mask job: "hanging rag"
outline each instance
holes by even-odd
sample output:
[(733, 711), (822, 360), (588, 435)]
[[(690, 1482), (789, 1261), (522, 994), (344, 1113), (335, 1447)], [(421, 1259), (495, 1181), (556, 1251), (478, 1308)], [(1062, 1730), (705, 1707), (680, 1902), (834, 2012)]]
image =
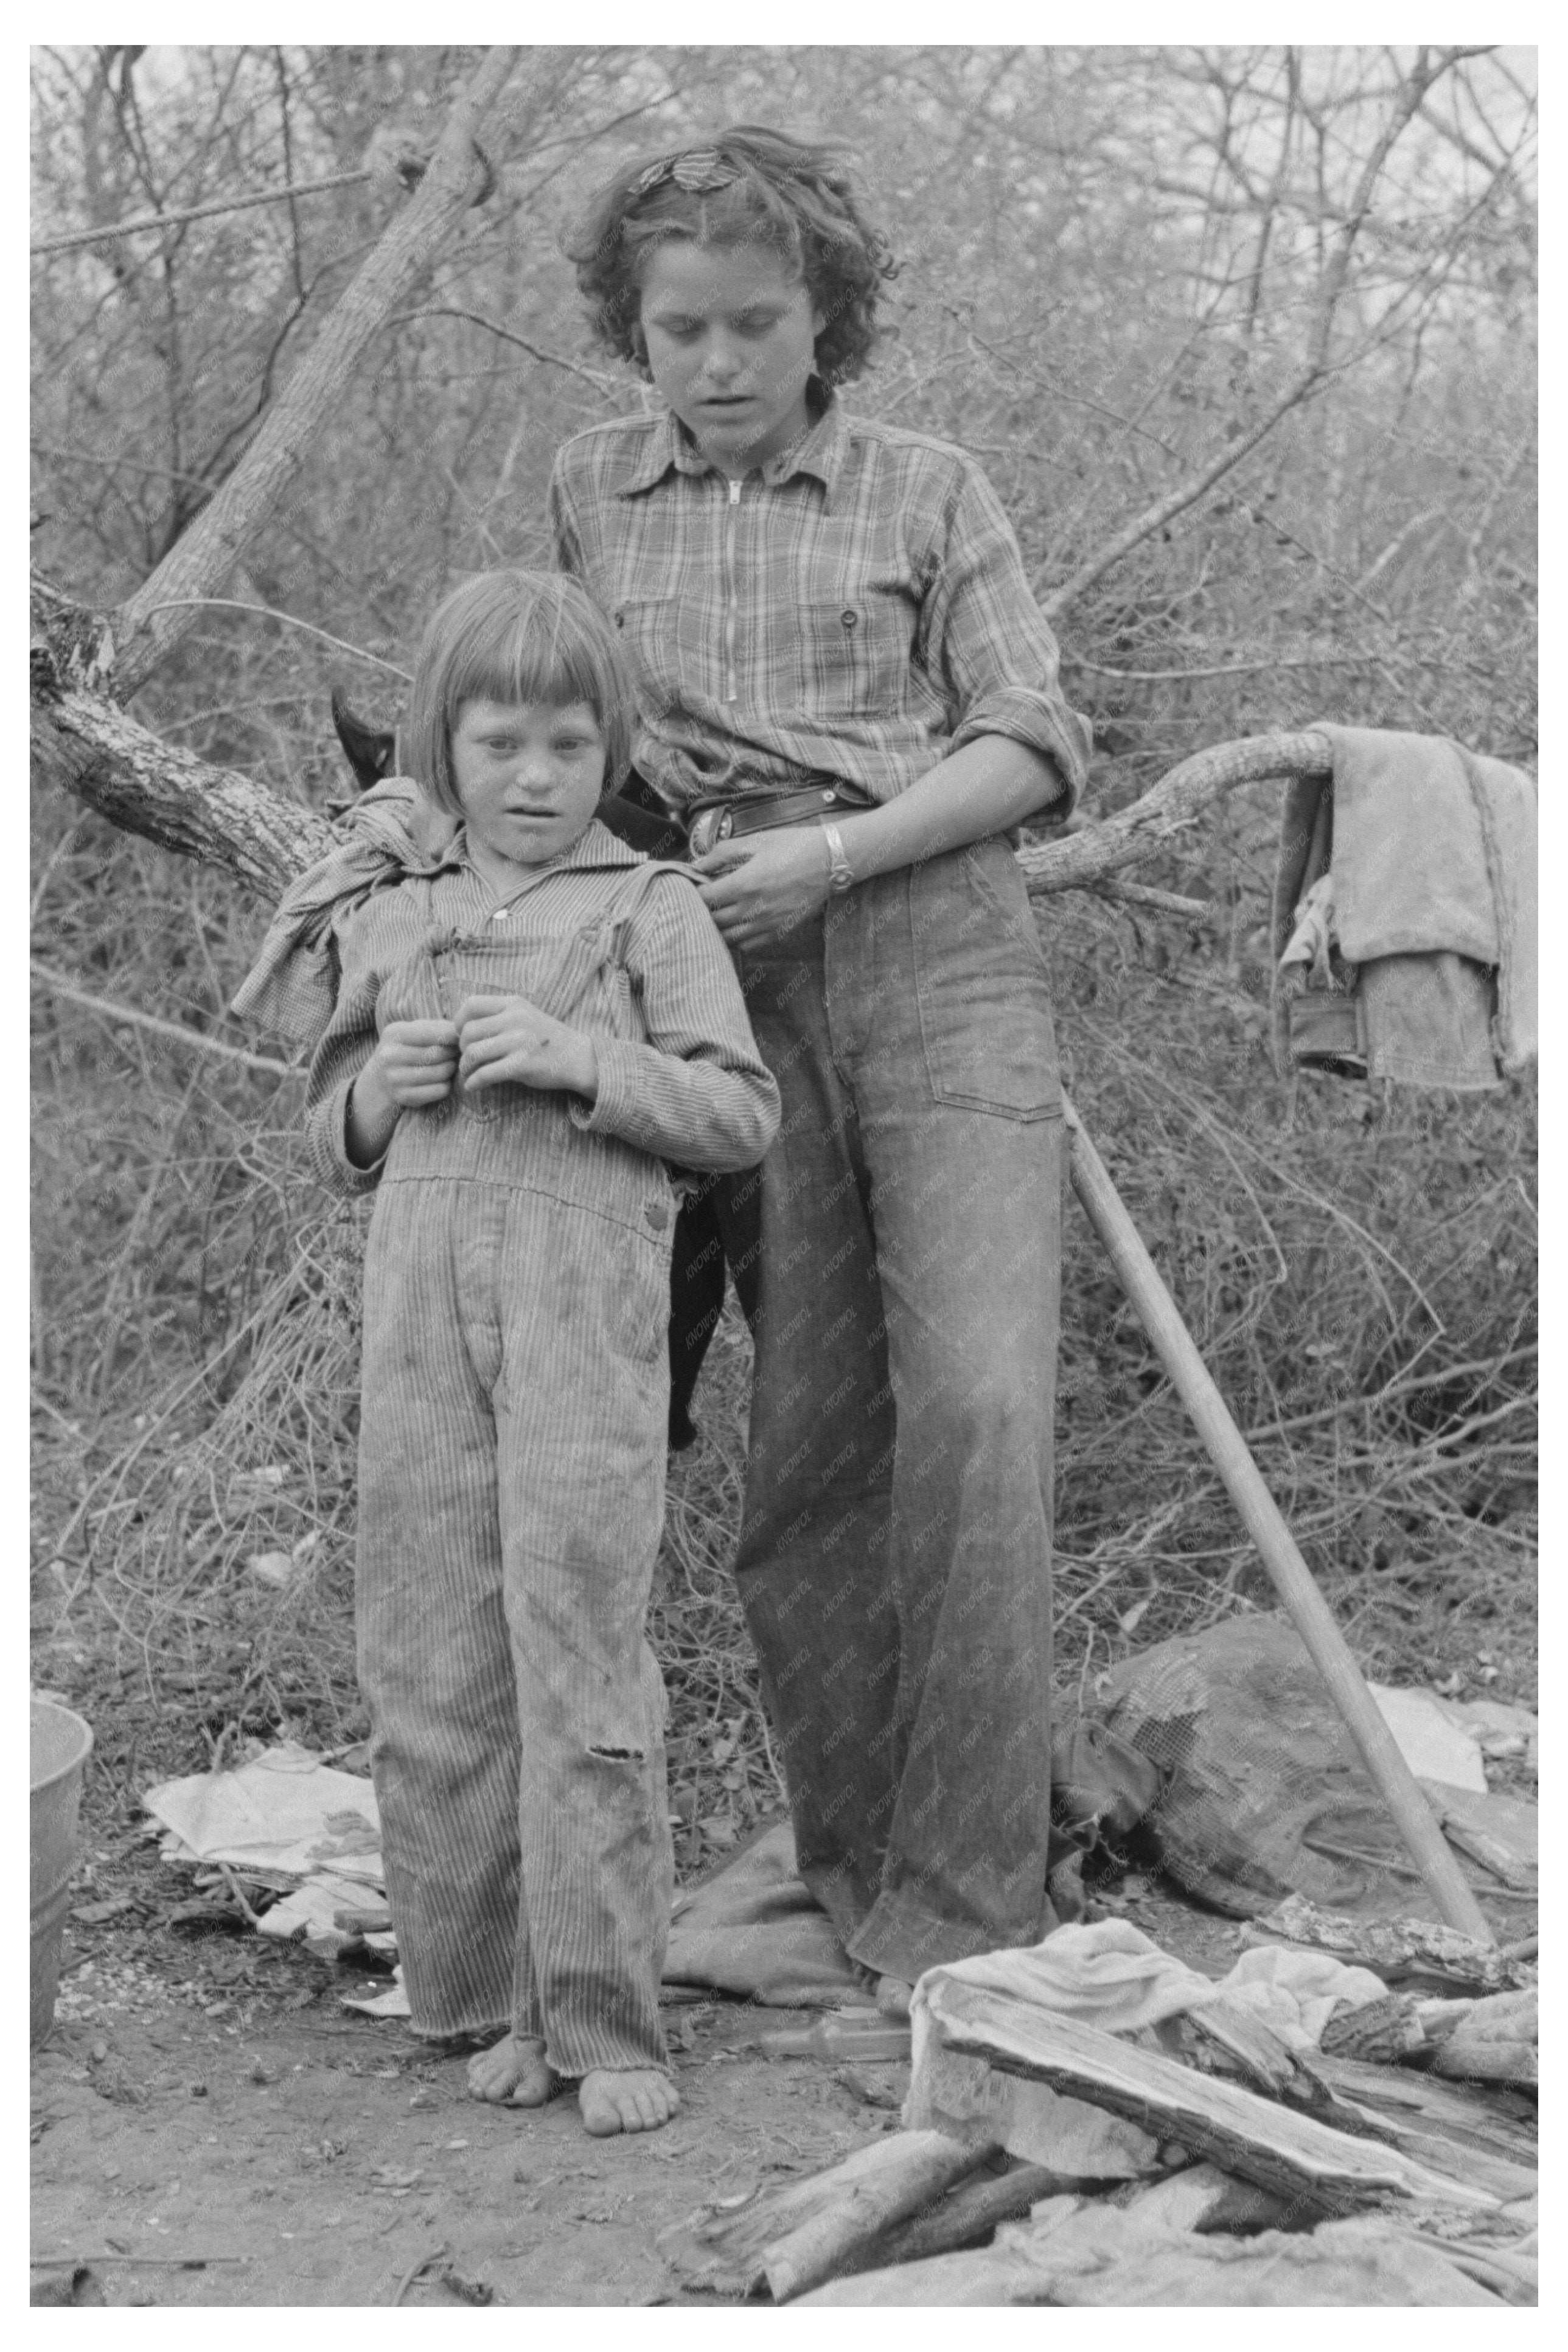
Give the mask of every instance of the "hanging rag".
[(1441, 738), (1323, 725), (1332, 751), (1332, 773), (1293, 781), (1286, 789), (1273, 900), (1274, 1039), (1277, 1067), (1316, 1066), (1416, 1085), (1468, 1090), (1492, 1087), (1527, 1068), (1537, 1058), (1537, 786), (1524, 772)]
[(460, 821), (431, 803), (412, 778), (388, 777), (359, 798), (338, 826), (335, 846), (288, 887), (278, 904), (256, 963), (233, 1000), (231, 1011), (313, 1048), (328, 1026), (336, 1005), (340, 973), (336, 945), (338, 927), (377, 888), (390, 887), (410, 875), (433, 875), (446, 863)]

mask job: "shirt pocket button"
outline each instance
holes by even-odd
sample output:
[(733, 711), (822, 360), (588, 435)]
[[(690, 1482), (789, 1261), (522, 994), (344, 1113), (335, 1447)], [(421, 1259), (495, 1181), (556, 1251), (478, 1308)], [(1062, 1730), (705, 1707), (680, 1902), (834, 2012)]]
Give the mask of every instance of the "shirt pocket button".
[(857, 626), (859, 619), (858, 611), (852, 607), (844, 607), (840, 616), (842, 627), (847, 631), (852, 631)]

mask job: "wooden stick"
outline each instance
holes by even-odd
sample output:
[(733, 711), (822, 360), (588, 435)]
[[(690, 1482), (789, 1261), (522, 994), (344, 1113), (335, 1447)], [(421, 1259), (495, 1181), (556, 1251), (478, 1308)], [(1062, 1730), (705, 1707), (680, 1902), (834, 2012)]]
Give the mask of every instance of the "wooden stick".
[(30, 2257), (30, 2268), (61, 2268), (85, 2264), (109, 2264), (197, 2269), (210, 2266), (248, 2264), (254, 2257), (246, 2252), (192, 2255), (148, 2254), (105, 2250), (69, 2255)]
[(1075, 1191), (1262, 1558), (1265, 1569), (1321, 1674), (1374, 1781), (1448, 1925), (1487, 1945), (1497, 1940), (1370, 1692), (1353, 1656), (1202, 1358), (1076, 1111), (1064, 1096), (1064, 1112), (1071, 1139), (1071, 1177)]

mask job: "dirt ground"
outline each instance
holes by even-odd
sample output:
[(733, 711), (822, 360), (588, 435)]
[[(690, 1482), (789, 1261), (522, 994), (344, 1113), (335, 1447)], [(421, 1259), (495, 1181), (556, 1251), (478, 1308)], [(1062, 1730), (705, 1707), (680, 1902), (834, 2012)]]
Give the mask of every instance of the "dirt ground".
[[(120, 2305), (391, 2305), (458, 2308), (466, 2301), (529, 2305), (633, 2305), (682, 2299), (653, 2241), (666, 2225), (779, 2176), (817, 2170), (896, 2124), (908, 2064), (768, 2059), (729, 2045), (799, 2015), (728, 2002), (672, 2001), (664, 2013), (683, 2110), (663, 2132), (604, 2142), (586, 2135), (570, 2095), (537, 2113), (488, 2108), (465, 2095), (466, 2054), (419, 2042), (403, 2021), (376, 2021), (343, 2008), (343, 1996), (382, 1992), (389, 1980), (314, 1960), (304, 1950), (178, 1915), (202, 1909), (189, 1873), (164, 1863), (140, 1826), (111, 1822), (95, 1785), (71, 1901), (76, 1911), (114, 1909), (110, 1918), (68, 1919), (54, 2032), (31, 2059), (34, 2297)], [(206, 2268), (178, 2267), (182, 2257), (207, 2257)]]
[[(683, 2110), (664, 2132), (607, 2142), (588, 2137), (570, 2096), (536, 2114), (486, 2108), (465, 2095), (465, 2055), (431, 2050), (398, 2021), (373, 2021), (342, 2007), (342, 1996), (386, 1985), (248, 1933), (199, 1932), (172, 1922), (193, 1889), (136, 1832), (99, 1832), (72, 1893), (78, 1908), (124, 1903), (112, 1919), (68, 1923), (54, 2032), (32, 2059), (33, 2256), (35, 2294), (63, 2300), (77, 2263), (76, 2300), (119, 2305), (390, 2305), (454, 2308), (469, 2300), (528, 2305), (632, 2305), (685, 2301), (654, 2243), (665, 2226), (782, 2175), (815, 2171), (897, 2125), (908, 2063), (768, 2058), (731, 2046), (759, 2028), (799, 2022), (798, 2015), (732, 2002), (671, 2004), (665, 2011)], [(1238, 1927), (1175, 1905), (1155, 1883), (1133, 1879), (1119, 1900), (1159, 1940), (1218, 1975), (1236, 1958)], [(179, 2268), (181, 2257), (207, 2257), (206, 2268)]]
[[(570, 2096), (536, 2114), (487, 2108), (465, 2095), (465, 2056), (433, 2053), (397, 2021), (374, 2021), (345, 2010), (325, 1970), (251, 1940), (213, 1956), (190, 1948), (183, 1980), (162, 1983), (156, 1967), (99, 1938), (99, 1958), (65, 1979), (56, 2030), (33, 2062), (33, 2255), (86, 2263), (77, 2298), (123, 2305), (388, 2305), (453, 2307), (461, 2301), (543, 2305), (644, 2305), (675, 2298), (655, 2235), (706, 2202), (741, 2195), (774, 2174), (817, 2170), (897, 2120), (864, 2095), (901, 2100), (908, 2066), (865, 2063), (854, 2091), (826, 2063), (767, 2060), (714, 2045), (728, 2018), (670, 2010), (682, 2112), (664, 2132), (606, 2142), (589, 2138)], [(181, 2256), (207, 2256), (208, 2268), (174, 2268)]]

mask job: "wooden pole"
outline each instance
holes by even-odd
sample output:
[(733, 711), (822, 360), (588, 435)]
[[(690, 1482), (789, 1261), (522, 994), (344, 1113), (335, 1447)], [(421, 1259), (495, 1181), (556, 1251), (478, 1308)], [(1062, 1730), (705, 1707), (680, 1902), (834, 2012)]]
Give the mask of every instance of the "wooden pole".
[(1181, 1316), (1073, 1107), (1064, 1097), (1072, 1186), (1261, 1556), (1266, 1570), (1310, 1653), (1446, 1923), (1486, 1945), (1496, 1939), (1366, 1684)]

